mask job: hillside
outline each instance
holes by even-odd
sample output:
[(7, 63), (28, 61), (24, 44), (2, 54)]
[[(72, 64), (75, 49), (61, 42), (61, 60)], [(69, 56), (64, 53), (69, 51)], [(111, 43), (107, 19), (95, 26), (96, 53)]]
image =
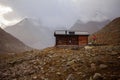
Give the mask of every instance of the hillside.
[(48, 48), (41, 51), (36, 50), (24, 52), (25, 53), (11, 55), (5, 56), (0, 57), (0, 80), (119, 80), (120, 78), (120, 46), (85, 46), (87, 47), (77, 48), (78, 49), (73, 48), (69, 48), (69, 49), (53, 47), (54, 48)]
[(46, 48), (54, 45), (55, 41), (54, 43), (54, 38), (53, 33), (50, 29), (41, 25), (40, 22), (34, 19), (30, 18), (26, 18), (24, 19), (15, 25), (11, 26), (7, 26), (9, 27), (5, 28), (5, 31), (13, 35), (17, 38), (23, 42), (27, 45), (33, 48), (40, 49)]
[(0, 28), (0, 53), (14, 53), (18, 52), (16, 53), (20, 52), (18, 53), (23, 52), (29, 50), (30, 48), (25, 45), (20, 41), (11, 35)]
[[(96, 39), (97, 44), (107, 44), (111, 45), (111, 44), (115, 45), (120, 44), (120, 18), (117, 18), (115, 19), (104, 27), (100, 30), (97, 32), (93, 34), (96, 35), (97, 39), (97, 41)], [(91, 37), (90, 35), (90, 41), (91, 39), (92, 35)]]
[(110, 21), (108, 20), (100, 22), (94, 21), (90, 21), (86, 23), (83, 22), (79, 20), (77, 20), (74, 25), (69, 29), (71, 30), (75, 30), (89, 32), (91, 34), (99, 30), (100, 29), (102, 29), (100, 28), (104, 26)]

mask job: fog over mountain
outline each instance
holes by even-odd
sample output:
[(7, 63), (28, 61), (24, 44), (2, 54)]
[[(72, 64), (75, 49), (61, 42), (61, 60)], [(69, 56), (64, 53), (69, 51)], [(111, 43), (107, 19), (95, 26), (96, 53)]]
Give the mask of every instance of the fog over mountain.
[[(51, 27), (59, 27), (59, 25), (68, 27), (69, 28), (73, 25), (75, 21), (79, 19), (80, 20), (84, 22), (93, 21), (103, 21), (108, 19), (111, 20), (115, 18), (120, 16), (120, 0), (0, 0), (0, 5), (2, 5), (6, 7), (10, 7), (12, 10), (11, 12), (5, 13), (1, 15), (5, 20), (7, 20), (11, 21), (17, 19), (15, 20), (26, 18), (24, 17), (28, 17), (40, 19), (43, 25)], [(2, 9), (4, 8), (0, 8), (0, 10)]]
[(54, 39), (53, 32), (50, 28), (44, 27), (39, 23), (40, 22), (36, 20), (31, 18), (26, 18), (24, 19), (15, 25), (7, 27), (6, 29), (5, 27), (5, 31), (6, 31), (11, 34), (15, 36), (17, 38), (22, 41), (29, 46), (34, 48), (41, 49), (51, 46), (53, 46), (55, 42)]
[(72, 24), (74, 25), (69, 29), (72, 30), (76, 30), (74, 31), (78, 30), (76, 31), (82, 31), (89, 32), (91, 34), (99, 30), (110, 22), (110, 20), (100, 21), (102, 22), (94, 21), (90, 21), (86, 23), (85, 23), (80, 20), (78, 20), (74, 23), (76, 24)]

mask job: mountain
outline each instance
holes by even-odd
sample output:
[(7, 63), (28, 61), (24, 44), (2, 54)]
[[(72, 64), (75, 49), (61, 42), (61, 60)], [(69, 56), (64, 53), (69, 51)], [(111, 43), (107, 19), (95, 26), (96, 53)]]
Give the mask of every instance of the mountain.
[(30, 48), (25, 45), (20, 41), (11, 35), (0, 28), (0, 53), (16, 53), (20, 52), (18, 53), (23, 52), (29, 50)]
[[(120, 44), (120, 17), (118, 18), (117, 18), (112, 21), (100, 30), (92, 35), (96, 35), (97, 39), (98, 40), (96, 40), (98, 44), (107, 44), (111, 45), (111, 44), (115, 45)], [(90, 36), (90, 41), (92, 37), (93, 36)]]
[(6, 31), (11, 34), (13, 35), (23, 42), (27, 45), (34, 48), (38, 49), (42, 49), (47, 47), (55, 45), (54, 44), (54, 39), (53, 32), (47, 27), (42, 26), (39, 21), (36, 20), (31, 18), (26, 18), (24, 19), (15, 25), (7, 27), (6, 29), (5, 27), (5, 31)]
[(100, 22), (94, 21), (90, 21), (86, 23), (82, 22), (81, 20), (77, 20), (75, 24), (69, 29), (72, 30), (76, 30), (88, 32), (91, 34), (97, 31), (102, 27), (108, 23), (110, 21), (108, 20)]

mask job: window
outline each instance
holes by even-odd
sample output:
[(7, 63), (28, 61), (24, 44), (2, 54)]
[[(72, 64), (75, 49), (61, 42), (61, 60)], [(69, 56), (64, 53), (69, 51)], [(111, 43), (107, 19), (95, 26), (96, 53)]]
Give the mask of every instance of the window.
[(74, 35), (76, 33), (72, 31), (69, 32), (70, 35)]

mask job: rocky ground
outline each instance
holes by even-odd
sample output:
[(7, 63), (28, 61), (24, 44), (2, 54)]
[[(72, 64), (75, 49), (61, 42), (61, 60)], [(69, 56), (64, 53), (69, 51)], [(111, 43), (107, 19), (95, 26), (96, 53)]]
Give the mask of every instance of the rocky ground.
[(14, 54), (2, 55), (0, 58), (0, 80), (120, 80), (120, 46), (85, 46), (87, 47), (75, 48), (55, 48), (57, 47), (49, 48), (45, 49), (41, 51), (35, 50), (26, 52), (19, 54)]

